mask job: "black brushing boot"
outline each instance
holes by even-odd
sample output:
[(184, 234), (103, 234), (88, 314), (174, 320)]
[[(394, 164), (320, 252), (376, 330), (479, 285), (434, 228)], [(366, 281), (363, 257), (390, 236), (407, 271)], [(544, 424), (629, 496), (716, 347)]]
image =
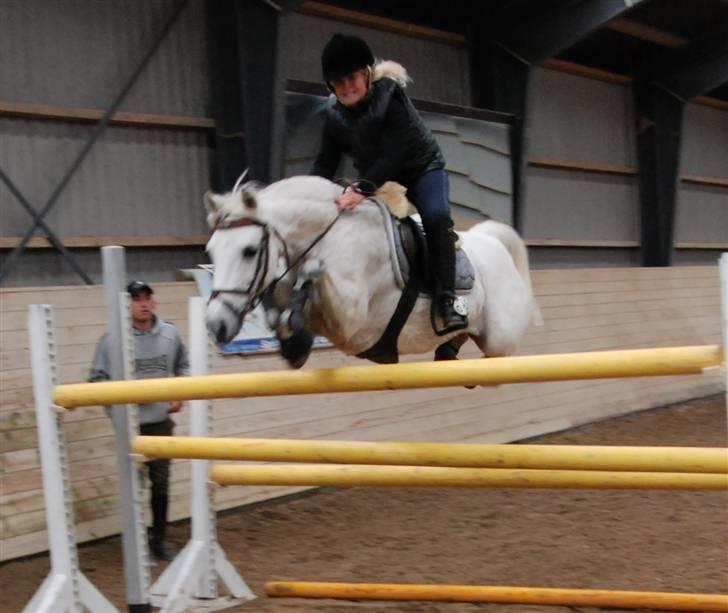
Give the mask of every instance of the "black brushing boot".
[(444, 218), (426, 228), (428, 246), (430, 253), (430, 260), (432, 264), (435, 278), (435, 296), (433, 300), (433, 323), (435, 319), (435, 313), (442, 319), (442, 328), (440, 329), (433, 325), (437, 334), (442, 335), (468, 328), (468, 319), (466, 310), (458, 303), (454, 290), (455, 280), (455, 235), (452, 229), (452, 219)]
[(309, 301), (313, 286), (312, 281), (307, 281), (300, 288), (293, 291), (290, 308), (284, 315), (287, 319), (277, 332), (280, 345), (280, 351), (282, 356), (289, 364), (293, 368), (297, 369), (302, 367), (307, 361), (314, 343), (314, 335), (305, 327), (309, 308)]
[(457, 346), (451, 341), (449, 341), (437, 347), (434, 356), (434, 361), (448, 361), (457, 360), (459, 350), (459, 346)]
[(168, 543), (166, 539), (167, 515), (168, 500), (166, 496), (154, 496), (151, 501), (153, 521), (150, 546), (151, 552), (153, 556), (156, 560), (167, 561), (173, 560), (177, 554), (177, 550)]
[(459, 352), (462, 346), (468, 341), (469, 337), (468, 333), (464, 333), (454, 337), (437, 347), (434, 356), (434, 361), (444, 361), (457, 360)]

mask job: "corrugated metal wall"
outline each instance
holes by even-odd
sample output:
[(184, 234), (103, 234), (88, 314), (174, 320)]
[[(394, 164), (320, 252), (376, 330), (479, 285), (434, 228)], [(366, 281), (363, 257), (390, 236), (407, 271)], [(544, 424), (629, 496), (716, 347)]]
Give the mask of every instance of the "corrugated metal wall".
[[(3, 100), (83, 107), (106, 108), (149, 48), (176, 5), (178, 0), (62, 0), (3, 0), (0, 24), (0, 57), (3, 61), (0, 76), (0, 94)], [(190, 0), (168, 37), (122, 106), (122, 110), (179, 115), (204, 115), (208, 105), (207, 64), (204, 0)]]
[[(620, 85), (605, 83), (543, 69), (535, 69), (530, 124), (529, 152), (531, 156), (570, 161), (629, 166), (634, 166), (635, 150), (630, 90)], [(636, 178), (627, 176), (599, 175), (580, 171), (530, 167), (528, 172), (525, 208), (525, 236), (536, 238), (639, 240), (639, 225), (638, 188)]]
[[(154, 41), (176, 5), (176, 0), (113, 0), (106, 2), (75, 0), (59, 3), (52, 0), (4, 1), (0, 23), (0, 100), (68, 107), (107, 109)], [(187, 236), (206, 232), (201, 196), (209, 185), (209, 149), (206, 131), (197, 129), (128, 127), (111, 127), (102, 135), (45, 220), (59, 236), (111, 236), (130, 235)], [(209, 100), (204, 0), (191, 0), (124, 102), (120, 110), (167, 115), (205, 116)], [(8, 118), (0, 119), (0, 165), (35, 208), (40, 210), (83, 147), (93, 127), (87, 124)], [(53, 249), (26, 251), (6, 281), (9, 286), (77, 283), (81, 281)], [(182, 249), (136, 249), (140, 267), (129, 272), (155, 280), (173, 280), (176, 269), (204, 259), (201, 247)], [(5, 187), (0, 185), (0, 236), (19, 236), (27, 232), (31, 219)], [(96, 279), (98, 252), (76, 252), (84, 268)]]
[(542, 68), (536, 68), (533, 75), (533, 93), (530, 111), (530, 153), (566, 160), (577, 160), (598, 163), (634, 166), (636, 162), (631, 89), (622, 85), (604, 82)]
[[(4, 0), (0, 22), (0, 101), (105, 109), (109, 105), (176, 5), (175, 0), (64, 0)], [(206, 130), (113, 127), (101, 138), (47, 220), (59, 235), (124, 235), (189, 236), (206, 232), (200, 199), (209, 183), (209, 150)], [(630, 88), (537, 68), (534, 73), (530, 114), (530, 156), (631, 167), (636, 165)], [(636, 177), (530, 166), (526, 170), (524, 225), (527, 239), (639, 241), (639, 210)], [(409, 89), (411, 97), (461, 105), (471, 104), (467, 52), (462, 46), (409, 37), (292, 12), (284, 21), (281, 34), (281, 77), (320, 82), (320, 49), (335, 31), (363, 34), (378, 56), (404, 63), (414, 80)], [(121, 108), (128, 111), (203, 117), (208, 114), (210, 93), (204, 0), (192, 0)], [(457, 213), (474, 222), (484, 213), (509, 221), (510, 184), (505, 156), (499, 149), (503, 135), (481, 133), (472, 143), (472, 127), (467, 121), (429, 118), (447, 154), (452, 177), (452, 197)], [(36, 208), (41, 208), (92, 130), (88, 124), (5, 118), (0, 119), (0, 165)], [(727, 112), (689, 104), (686, 112), (682, 173), (726, 177)], [(676, 241), (725, 242), (725, 188), (681, 183)], [(25, 256), (6, 285), (78, 284), (78, 278), (53, 250), (44, 249)], [(543, 249), (534, 250), (535, 266), (637, 264), (638, 249)], [(200, 247), (171, 249), (137, 249), (142, 268), (131, 273), (154, 280), (171, 280), (176, 269), (205, 258)], [(21, 236), (31, 220), (8, 191), (0, 185), (0, 236)], [(287, 151), (287, 174), (308, 170), (306, 155)], [(86, 265), (99, 255), (83, 250), (78, 256)], [(693, 251), (678, 253), (680, 262), (703, 256)], [(0, 262), (10, 252), (0, 250)]]
[[(683, 122), (683, 143), (681, 153), (681, 174), (714, 177), (728, 180), (728, 111), (688, 103)], [(724, 187), (698, 184), (682, 181), (679, 188), (676, 219), (675, 242), (725, 243), (728, 239), (728, 190)], [(681, 263), (700, 262), (714, 262), (719, 255), (714, 251), (677, 250), (676, 261)]]
[[(94, 147), (46, 219), (53, 230), (62, 235), (188, 235), (204, 232), (202, 196), (208, 184), (208, 150), (205, 134), (201, 132), (120, 127), (110, 127)], [(75, 124), (3, 118), (0, 122), (2, 167), (27, 198), (38, 206), (45, 202), (82, 148), (92, 128)], [(30, 218), (3, 187), (2, 206), (8, 210), (2, 221), (2, 235), (20, 235), (27, 229)]]

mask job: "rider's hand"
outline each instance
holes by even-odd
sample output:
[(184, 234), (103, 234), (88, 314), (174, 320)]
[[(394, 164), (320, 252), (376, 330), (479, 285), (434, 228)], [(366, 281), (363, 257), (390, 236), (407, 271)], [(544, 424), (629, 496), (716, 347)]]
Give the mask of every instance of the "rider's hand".
[(335, 200), (339, 211), (349, 210), (353, 209), (361, 203), (366, 197), (366, 196), (357, 192), (352, 190), (353, 191), (346, 191)]
[(171, 401), (170, 400), (169, 405), (167, 410), (168, 414), (176, 413), (180, 411), (181, 411), (183, 403), (180, 401)]

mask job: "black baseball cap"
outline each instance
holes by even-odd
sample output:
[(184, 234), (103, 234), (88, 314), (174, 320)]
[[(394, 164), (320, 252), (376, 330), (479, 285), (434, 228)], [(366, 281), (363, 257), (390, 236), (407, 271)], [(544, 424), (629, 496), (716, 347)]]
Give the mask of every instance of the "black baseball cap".
[(137, 280), (130, 282), (127, 286), (126, 291), (133, 297), (137, 297), (142, 293), (146, 293), (151, 296), (154, 292), (150, 285), (142, 281)]

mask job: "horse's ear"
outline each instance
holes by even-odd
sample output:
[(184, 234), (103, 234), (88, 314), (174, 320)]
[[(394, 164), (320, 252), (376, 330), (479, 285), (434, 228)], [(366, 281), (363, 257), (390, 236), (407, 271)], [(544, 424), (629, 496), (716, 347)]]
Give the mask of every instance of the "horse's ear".
[(203, 198), (206, 209), (209, 214), (216, 214), (220, 210), (222, 206), (222, 202), (219, 196), (210, 191), (206, 191)]
[(204, 194), (204, 198), (205, 207), (208, 213), (207, 218), (208, 225), (212, 230), (216, 226), (220, 212), (222, 208), (222, 199), (217, 195), (212, 192), (208, 191)]
[(240, 191), (242, 203), (244, 208), (252, 210), (257, 208), (256, 191), (254, 190), (249, 190), (244, 188)]

